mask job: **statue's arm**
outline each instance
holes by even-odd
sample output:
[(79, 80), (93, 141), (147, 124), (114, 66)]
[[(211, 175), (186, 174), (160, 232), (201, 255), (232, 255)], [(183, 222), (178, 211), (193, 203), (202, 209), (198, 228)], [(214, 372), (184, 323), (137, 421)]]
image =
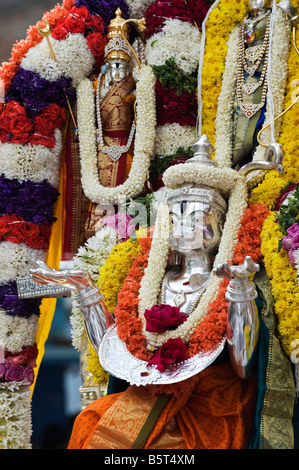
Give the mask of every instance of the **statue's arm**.
[(255, 286), (251, 279), (254, 273), (259, 270), (259, 265), (255, 264), (250, 257), (246, 257), (243, 265), (239, 266), (230, 266), (227, 262), (214, 269), (214, 274), (230, 280), (226, 293), (226, 297), (229, 301), (228, 315), (227, 320), (227, 339), (230, 358), (232, 365), (240, 377), (246, 379), (251, 375), (254, 368), (254, 361), (258, 343), (259, 333), (259, 316), (255, 301), (257, 294)]

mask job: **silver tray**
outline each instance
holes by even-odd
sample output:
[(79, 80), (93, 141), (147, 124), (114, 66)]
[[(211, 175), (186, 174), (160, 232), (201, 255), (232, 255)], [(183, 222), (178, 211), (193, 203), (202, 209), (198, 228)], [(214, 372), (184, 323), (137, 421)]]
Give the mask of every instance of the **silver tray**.
[(141, 360), (133, 356), (128, 350), (125, 344), (119, 338), (117, 334), (116, 326), (112, 325), (106, 332), (99, 348), (99, 356), (100, 362), (105, 371), (114, 376), (126, 381), (131, 385), (143, 386), (151, 384), (162, 385), (177, 383), (187, 379), (197, 374), (213, 363), (222, 351), (226, 341), (225, 337), (212, 351), (205, 353), (200, 353), (182, 362), (170, 366), (163, 372), (159, 372), (155, 365), (148, 366), (146, 361)]

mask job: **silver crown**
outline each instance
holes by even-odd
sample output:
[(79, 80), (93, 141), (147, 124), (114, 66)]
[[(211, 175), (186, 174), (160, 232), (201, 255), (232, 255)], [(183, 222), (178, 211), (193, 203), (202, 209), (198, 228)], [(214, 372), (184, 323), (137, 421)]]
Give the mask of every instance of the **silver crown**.
[[(227, 211), (227, 204), (225, 200), (221, 195), (218, 189), (205, 185), (198, 186), (194, 183), (185, 183), (180, 187), (171, 191), (167, 197), (167, 203), (171, 204), (184, 201), (200, 202), (212, 206), (217, 219), (221, 220)], [(213, 147), (205, 134), (193, 145), (194, 156), (186, 161), (183, 165), (193, 165), (197, 167), (201, 165), (207, 165), (212, 167), (210, 171), (213, 171), (213, 167), (218, 167), (217, 163), (212, 160)]]

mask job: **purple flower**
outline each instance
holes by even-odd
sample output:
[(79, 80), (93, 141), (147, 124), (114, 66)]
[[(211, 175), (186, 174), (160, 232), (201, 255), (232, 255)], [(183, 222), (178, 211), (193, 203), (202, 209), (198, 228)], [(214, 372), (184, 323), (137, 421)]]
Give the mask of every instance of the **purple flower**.
[(11, 281), (6, 284), (0, 285), (0, 305), (3, 310), (5, 310), (6, 314), (12, 316), (17, 315), (24, 318), (29, 318), (32, 314), (39, 315), (40, 313), (40, 308), (41, 300), (37, 299), (19, 299), (17, 289), (17, 285), (15, 281)]
[(71, 78), (62, 77), (52, 82), (45, 79), (35, 72), (18, 67), (19, 68), (11, 83), (10, 87), (6, 94), (6, 102), (13, 100), (17, 101), (24, 106), (29, 117), (33, 117), (39, 113), (51, 103), (55, 103), (65, 107), (67, 106), (66, 91), (70, 101), (72, 101), (75, 96)]
[(287, 230), (287, 233), (292, 236), (298, 233), (299, 233), (299, 227), (298, 223), (294, 223), (294, 224), (290, 226)]
[(299, 227), (298, 223), (295, 223), (287, 229), (287, 235), (283, 238), (282, 243), (282, 248), (286, 251), (288, 252), (290, 263), (293, 267), (295, 263), (294, 252), (296, 250), (299, 248)]
[(12, 381), (17, 382), (22, 381), (25, 377), (25, 368), (21, 366), (14, 365), (10, 365), (6, 368), (5, 375), (5, 380), (8, 382)]
[(33, 368), (29, 366), (28, 366), (24, 368), (24, 377), (25, 379), (26, 377), (30, 384), (31, 385), (34, 381), (35, 376)]
[(22, 217), (28, 222), (32, 222), (37, 224), (52, 223), (56, 220), (53, 215), (53, 206), (59, 194), (57, 190), (50, 183), (45, 180), (41, 183), (37, 183), (30, 180), (19, 181), (18, 179), (7, 179), (4, 175), (0, 175), (0, 215), (9, 214), (15, 214)]
[(75, 7), (85, 6), (89, 10), (91, 14), (97, 14), (101, 16), (104, 21), (106, 27), (110, 23), (111, 19), (115, 17), (116, 8), (120, 8), (123, 14), (123, 17), (127, 19), (128, 17), (128, 7), (127, 3), (123, 0), (75, 0)]
[(0, 379), (2, 379), (3, 378), (5, 374), (7, 364), (5, 359), (4, 362), (0, 362)]

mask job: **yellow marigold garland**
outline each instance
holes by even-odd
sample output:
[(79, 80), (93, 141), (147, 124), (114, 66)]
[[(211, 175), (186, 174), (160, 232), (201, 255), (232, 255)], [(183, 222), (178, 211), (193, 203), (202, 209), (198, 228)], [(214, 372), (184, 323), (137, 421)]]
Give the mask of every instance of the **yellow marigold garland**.
[(293, 340), (299, 338), (299, 297), (296, 270), (290, 265), (289, 260), (288, 253), (283, 250), (277, 252), (279, 240), (283, 237), (280, 227), (276, 220), (276, 213), (272, 211), (265, 221), (263, 227), (261, 234), (261, 251), (263, 256), (267, 274), (270, 280), (272, 287), (272, 292), (275, 303), (275, 311), (278, 317), (278, 331), (284, 352), (290, 356), (292, 352), (291, 344)]
[(135, 257), (139, 254), (140, 250), (138, 239), (134, 240), (130, 239), (125, 242), (121, 243), (113, 248), (105, 263), (100, 269), (99, 278), (97, 285), (104, 296), (104, 300), (106, 305), (112, 314), (117, 302), (117, 297), (120, 290), (126, 277), (127, 273), (131, 266)]
[(248, 13), (248, 0), (239, 0), (233, 8), (231, 0), (220, 0), (218, 6), (212, 10), (206, 23), (206, 37), (205, 52), (203, 62), (201, 93), (203, 106), (202, 113), (202, 127), (201, 134), (206, 134), (213, 145), (215, 144), (215, 124), (217, 109), (218, 98), (221, 90), (222, 77), (225, 67), (225, 62), (227, 50), (227, 42), (230, 34), (236, 24), (242, 22)]
[[(263, 255), (266, 272), (270, 280), (275, 304), (275, 311), (278, 318), (278, 330), (283, 350), (290, 356), (292, 352), (291, 342), (299, 337), (299, 297), (296, 270), (290, 265), (288, 255), (284, 250), (277, 251), (279, 241), (283, 236), (276, 219), (276, 215), (274, 211), (276, 200), (287, 184), (299, 181), (299, 122), (298, 105), (294, 105), (285, 115), (282, 119), (281, 133), (279, 141), (282, 145), (285, 155), (283, 164), (285, 169), (284, 174), (280, 176), (275, 170), (268, 173), (261, 184), (252, 191), (250, 203), (262, 202), (271, 210), (264, 224), (261, 236), (261, 251)], [(294, 79), (298, 79), (299, 63), (299, 57), (294, 48), (291, 47), (288, 65), (288, 82), (285, 101), (285, 109), (291, 104), (292, 100), (291, 96), (294, 91)], [(296, 8), (299, 4), (298, 0), (292, 3)]]

